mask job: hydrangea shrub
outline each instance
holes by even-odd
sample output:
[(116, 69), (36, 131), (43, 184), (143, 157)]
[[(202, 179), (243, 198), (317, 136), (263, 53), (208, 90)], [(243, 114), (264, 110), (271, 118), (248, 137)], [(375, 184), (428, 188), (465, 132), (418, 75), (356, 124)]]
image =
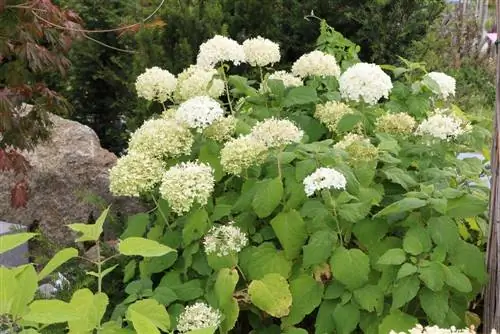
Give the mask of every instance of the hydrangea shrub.
[[(453, 102), (455, 80), (443, 73), (426, 73), (424, 68), (408, 62), (406, 67), (382, 66), (360, 62), (348, 42), (330, 47), (342, 55), (313, 51), (299, 58), (289, 71), (272, 69), (279, 61), (279, 44), (261, 37), (251, 38), (241, 44), (227, 37), (217, 36), (201, 45), (196, 63), (174, 78), (167, 70), (149, 69), (136, 82), (139, 97), (164, 104), (164, 113), (148, 120), (131, 137), (128, 153), (111, 170), (111, 190), (117, 195), (140, 196), (156, 204), (145, 220), (143, 214), (129, 218), (125, 235), (153, 240), (178, 251), (155, 258), (135, 258), (124, 267), (128, 298), (112, 313), (115, 320), (126, 317), (127, 306), (142, 298), (153, 298), (166, 307), (171, 321), (169, 330), (187, 331), (255, 333), (383, 333), (408, 331), (420, 322), (445, 328), (470, 326), (470, 305), (486, 281), (484, 255), (480, 247), (485, 231), (488, 189), (478, 178), (485, 172), (480, 159), (457, 159), (457, 153), (482, 150), (488, 133), (467, 121), (466, 115)], [(246, 62), (249, 76), (231, 75), (231, 68)]]

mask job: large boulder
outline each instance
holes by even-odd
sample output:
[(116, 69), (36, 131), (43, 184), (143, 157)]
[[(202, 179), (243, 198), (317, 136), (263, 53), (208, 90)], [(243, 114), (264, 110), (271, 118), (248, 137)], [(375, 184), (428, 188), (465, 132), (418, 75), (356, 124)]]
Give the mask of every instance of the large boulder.
[(29, 191), (29, 199), (26, 208), (14, 209), (10, 207), (10, 189), (15, 183), (18, 176), (10, 172), (0, 172), (0, 220), (29, 227), (35, 223), (49, 240), (61, 244), (66, 244), (72, 241), (74, 236), (65, 225), (77, 222), (86, 222), (98, 216), (100, 212), (99, 207), (87, 199), (97, 196), (109, 203), (115, 211), (126, 215), (138, 212), (144, 209), (139, 202), (129, 198), (115, 198), (109, 191), (109, 169), (116, 163), (117, 157), (112, 153), (102, 148), (96, 134), (92, 129), (77, 122), (50, 115), (53, 123), (52, 135), (50, 139), (36, 147), (35, 151), (23, 153), (32, 167), (28, 173)]

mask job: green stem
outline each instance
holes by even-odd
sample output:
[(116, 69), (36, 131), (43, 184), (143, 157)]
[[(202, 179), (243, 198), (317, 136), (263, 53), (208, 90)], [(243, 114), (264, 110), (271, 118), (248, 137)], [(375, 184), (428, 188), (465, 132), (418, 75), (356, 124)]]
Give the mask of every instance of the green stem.
[(166, 224), (170, 231), (171, 230), (173, 229), (171, 227), (166, 216), (159, 205), (159, 204), (154, 195), (152, 195), (152, 198), (155, 204), (158, 211), (164, 220)]
[(226, 96), (227, 96), (228, 103), (231, 113), (231, 115), (234, 115), (234, 111), (232, 107), (232, 103), (230, 95), (228, 81), (225, 72), (224, 65), (221, 65), (221, 70), (225, 87)]
[(102, 291), (102, 266), (100, 248), (100, 242), (98, 239), (96, 243), (97, 251), (97, 259), (96, 266), (97, 264), (98, 282), (98, 293), (101, 293)]
[(279, 154), (283, 151), (279, 151), (281, 152), (278, 152), (277, 157), (277, 161), (278, 175), (281, 182), (282, 179), (282, 172), (281, 167), (280, 156)]
[(259, 66), (260, 78), (262, 84), (264, 82), (264, 78), (263, 74), (262, 67)]
[(342, 245), (344, 245), (344, 242), (341, 228), (337, 216), (336, 207), (333, 199), (331, 195), (330, 191), (327, 192), (330, 202), (331, 207), (332, 205), (332, 215), (335, 221), (337, 228), (337, 233), (338, 233), (341, 244)]
[(242, 270), (239, 266), (240, 265), (236, 264), (236, 267), (240, 273), (245, 282), (247, 282), (246, 276), (245, 275)]

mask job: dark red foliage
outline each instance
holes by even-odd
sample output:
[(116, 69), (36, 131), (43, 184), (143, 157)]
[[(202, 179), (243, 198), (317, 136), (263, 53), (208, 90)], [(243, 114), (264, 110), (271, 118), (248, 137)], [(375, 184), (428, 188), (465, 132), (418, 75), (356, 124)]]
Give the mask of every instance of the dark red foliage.
[(28, 184), (25, 178), (17, 182), (11, 190), (11, 205), (13, 208), (17, 208), (26, 207), (26, 206), (28, 199)]

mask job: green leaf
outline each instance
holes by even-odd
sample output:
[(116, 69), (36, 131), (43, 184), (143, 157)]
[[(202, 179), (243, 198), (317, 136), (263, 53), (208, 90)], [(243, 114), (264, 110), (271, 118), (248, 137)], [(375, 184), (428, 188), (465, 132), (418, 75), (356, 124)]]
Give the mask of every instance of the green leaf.
[(401, 279), (395, 283), (393, 288), (392, 295), (392, 302), (391, 311), (402, 307), (415, 298), (420, 288), (420, 283), (419, 279), (415, 276), (408, 276)]
[(203, 295), (204, 290), (202, 289), (202, 285), (200, 280), (194, 279), (182, 284), (175, 286), (170, 286), (174, 291), (178, 297), (179, 300), (184, 301), (189, 301), (198, 298)]
[(376, 220), (366, 219), (355, 223), (353, 228), (353, 232), (356, 237), (361, 243), (364, 247), (370, 247), (379, 243), (382, 238), (387, 234), (388, 230), (388, 224), (386, 220)]
[(403, 240), (403, 247), (406, 252), (413, 255), (418, 255), (424, 252), (430, 251), (432, 244), (427, 230), (422, 226), (416, 226), (412, 227), (407, 231)]
[(239, 306), (238, 302), (235, 298), (231, 298), (231, 299), (230, 303), (226, 304), (222, 310), (223, 314), (224, 314), (224, 318), (222, 322), (219, 327), (219, 331), (222, 333), (227, 333), (232, 329), (233, 329), (238, 319), (239, 313)]
[(135, 275), (137, 264), (138, 263), (134, 260), (130, 260), (132, 261), (129, 261), (123, 270), (124, 272), (123, 283), (126, 283), (130, 281)]
[(317, 101), (318, 99), (316, 91), (314, 88), (307, 86), (301, 86), (299, 87), (295, 87), (290, 89), (286, 95), (282, 105), (285, 107), (289, 107), (295, 105), (299, 105), (313, 103)]
[(216, 182), (220, 181), (224, 175), (223, 169), (220, 160), (220, 147), (216, 142), (208, 140), (205, 144), (201, 146), (198, 157), (198, 161), (209, 164), (212, 168), (214, 172), (214, 178)]
[(185, 246), (189, 245), (192, 242), (198, 240), (203, 237), (206, 232), (208, 231), (209, 227), (209, 217), (207, 213), (204, 209), (200, 209), (188, 215), (187, 221), (182, 231), (182, 236), (183, 242)]
[(360, 311), (357, 306), (352, 303), (349, 303), (344, 305), (340, 304), (337, 305), (334, 310), (332, 316), (337, 330), (336, 333), (343, 334), (349, 334), (355, 332), (356, 328), (360, 321)]
[(25, 243), (36, 235), (36, 233), (15, 233), (13, 234), (9, 234), (1, 235), (0, 238), (0, 255)]
[(124, 240), (121, 240), (119, 244), (119, 250), (121, 254), (129, 256), (133, 256), (137, 255), (145, 257), (155, 257), (164, 255), (171, 252), (175, 252), (175, 250), (169, 247), (152, 240), (147, 239), (138, 237), (131, 237)]
[(463, 274), (457, 267), (451, 266), (449, 267), (443, 267), (445, 275), (445, 281), (447, 285), (454, 288), (459, 291), (464, 293), (468, 293), (472, 291), (472, 286), (470, 281), (468, 277)]
[(303, 160), (296, 162), (295, 174), (296, 180), (297, 181), (301, 183), (303, 182), (304, 178), (311, 174), (315, 171), (317, 167), (317, 163), (316, 160), (312, 159), (305, 159), (307, 160)]
[(330, 300), (326, 300), (321, 303), (316, 319), (315, 326), (315, 333), (320, 334), (334, 333), (336, 329), (335, 324), (333, 317), (333, 313), (338, 303)]
[(357, 203), (351, 203), (343, 204), (338, 207), (338, 215), (344, 220), (351, 223), (354, 223), (363, 219), (368, 215), (372, 206), (370, 202), (361, 202)]
[(345, 291), (346, 291), (344, 285), (339, 282), (335, 280), (331, 281), (330, 282), (325, 290), (324, 294), (323, 299), (335, 299), (340, 298)]
[(105, 313), (109, 301), (107, 295), (103, 293), (98, 293), (95, 295), (88, 289), (81, 289), (74, 292), (70, 302), (71, 306), (77, 311), (80, 317), (76, 320), (68, 321), (70, 332), (79, 333), (86, 333), (92, 331), (100, 326), (101, 320)]
[(204, 328), (191, 331), (187, 332), (187, 334), (214, 334), (217, 329), (216, 327), (212, 327), (208, 328)]
[(383, 171), (384, 175), (392, 182), (401, 185), (404, 189), (408, 191), (411, 187), (415, 187), (418, 184), (409, 173), (399, 168), (393, 167), (391, 167), (384, 170)]
[(136, 334), (133, 330), (129, 329), (121, 328), (121, 326), (115, 321), (111, 321), (104, 323), (98, 333), (101, 334)]
[(30, 310), (27, 315), (23, 316), (23, 320), (37, 323), (46, 324), (50, 324), (61, 323), (80, 319), (80, 315), (77, 310), (68, 303), (58, 300), (36, 300), (30, 304), (29, 308)]
[(447, 251), (451, 251), (460, 239), (458, 228), (455, 222), (451, 219), (447, 217), (440, 217), (438, 218), (431, 218), (428, 222), (429, 229), (431, 237), (435, 244), (444, 246)]
[(103, 226), (107, 216), (110, 208), (108, 206), (97, 219), (94, 224), (81, 224), (83, 223), (70, 224), (67, 226), (71, 229), (76, 232), (80, 232), (81, 236), (75, 240), (76, 242), (91, 241), (97, 241), (102, 233), (103, 231)]
[(449, 295), (448, 291), (442, 291), (437, 293), (426, 288), (423, 288), (419, 294), (420, 305), (428, 317), (432, 322), (441, 326), (445, 325), (445, 321), (449, 308), (449, 304), (448, 299)]
[(305, 243), (307, 239), (307, 234), (306, 225), (297, 211), (291, 210), (292, 211), (279, 213), (270, 223), (285, 252), (285, 256), (289, 259), (292, 260), (299, 256), (302, 247)]
[(385, 265), (399, 265), (405, 262), (406, 260), (406, 255), (403, 249), (397, 248), (392, 248), (394, 249), (390, 249), (383, 254), (378, 260), (378, 264)]
[(450, 217), (463, 218), (472, 217), (484, 214), (487, 210), (487, 198), (479, 198), (476, 196), (469, 194), (467, 194), (461, 197), (448, 200), (448, 203), (446, 215)]
[(480, 283), (486, 282), (486, 271), (484, 255), (477, 246), (473, 245), (461, 240), (457, 243), (452, 252), (450, 252), (450, 262), (468, 276), (476, 279)]
[(443, 288), (444, 284), (445, 276), (442, 264), (437, 262), (430, 262), (428, 266), (422, 267), (419, 268), (419, 276), (420, 278), (428, 288), (434, 291), (439, 291)]
[(264, 218), (270, 215), (276, 208), (280, 203), (283, 196), (283, 185), (279, 177), (278, 178), (270, 179), (264, 181), (259, 185), (252, 202), (252, 208), (259, 218)]
[(165, 305), (169, 305), (173, 302), (178, 299), (177, 295), (176, 294), (173, 290), (168, 287), (164, 286), (159, 286), (154, 290), (152, 298), (159, 302), (160, 304)]
[(286, 318), (282, 319), (282, 324), (289, 326), (294, 325), (300, 322), (308, 315), (314, 311), (320, 304), (322, 299), (324, 288), (323, 284), (319, 283), (310, 276), (302, 275), (290, 282), (290, 289), (292, 297), (292, 303), (289, 315)]
[(350, 132), (354, 129), (357, 124), (361, 121), (362, 117), (360, 114), (348, 113), (350, 114), (345, 114), (339, 121), (337, 124), (336, 130), (341, 133)]
[(282, 333), (285, 334), (308, 334), (308, 333), (305, 329), (299, 328), (288, 328)]
[(352, 249), (348, 250), (343, 247), (340, 247), (334, 251), (331, 259), (330, 264), (334, 278), (341, 282), (351, 291), (360, 287), (368, 281), (368, 276), (370, 272), (370, 265), (368, 256), (358, 249)]
[(398, 310), (394, 310), (383, 319), (379, 326), (379, 334), (388, 334), (392, 331), (395, 331), (397, 333), (402, 332), (406, 332), (410, 329), (414, 327), (419, 321), (414, 317), (402, 312)]
[(333, 251), (333, 247), (337, 240), (337, 236), (331, 231), (326, 230), (322, 230), (316, 232), (311, 236), (307, 245), (303, 246), (303, 267), (306, 268), (316, 264), (325, 263), (331, 255)]
[(51, 259), (43, 269), (38, 275), (38, 279), (41, 280), (50, 274), (56, 269), (63, 264), (69, 260), (78, 256), (78, 251), (73, 248), (65, 248), (54, 255)]
[(263, 243), (257, 247), (253, 246), (245, 248), (239, 255), (241, 269), (244, 271), (245, 275), (248, 280), (260, 279), (267, 274), (272, 273), (277, 273), (284, 277), (288, 277), (290, 275), (292, 264), (285, 256), (283, 251), (278, 251), (272, 243)]
[(398, 271), (396, 280), (399, 280), (403, 278), (413, 274), (416, 273), (418, 268), (414, 265), (409, 263), (404, 263)]
[(401, 200), (393, 203), (389, 205), (377, 213), (374, 217), (378, 217), (385, 216), (392, 214), (396, 214), (410, 211), (424, 206), (428, 203), (426, 201), (416, 198), (405, 198)]
[(225, 256), (216, 256), (218, 255), (211, 253), (213, 254), (207, 254), (207, 258), (208, 264), (211, 268), (217, 271), (223, 268), (232, 268), (236, 266), (238, 262), (238, 255), (236, 254), (229, 254)]
[[(14, 268), (11, 272), (14, 276), (7, 275), (5, 278), (0, 270), (0, 283), (8, 290), (7, 294), (2, 294), (3, 287), (0, 287), (0, 303), (3, 303), (4, 298), (12, 297), (10, 307), (11, 308), (10, 312), (4, 312), (12, 314), (14, 317), (23, 315), (28, 311), (27, 306), (34, 299), (38, 286), (37, 274), (33, 265), (30, 264)], [(0, 306), (0, 310), (5, 307)]]
[(127, 227), (120, 237), (122, 239), (130, 237), (143, 237), (146, 232), (147, 227), (149, 223), (149, 215), (146, 213), (140, 213), (135, 215), (128, 217), (127, 222)]
[(130, 305), (127, 311), (127, 319), (131, 321), (139, 334), (149, 334), (154, 332), (146, 332), (146, 330), (150, 330), (153, 328), (150, 324), (154, 326), (155, 330), (154, 333), (160, 333), (156, 328), (158, 328), (166, 332), (170, 329), (170, 318), (164, 306), (159, 304), (155, 299), (144, 299), (135, 302), (134, 304)]
[(223, 268), (218, 272), (214, 287), (214, 291), (217, 298), (219, 308), (223, 309), (227, 304), (232, 303), (233, 295), (236, 285), (239, 279), (238, 273), (236, 269)]
[(213, 221), (218, 221), (222, 218), (230, 215), (232, 209), (232, 205), (228, 204), (218, 204), (214, 207), (213, 212), (210, 218)]
[(375, 285), (366, 285), (361, 288), (354, 291), (353, 294), (355, 301), (359, 304), (361, 308), (370, 312), (376, 311), (378, 315), (383, 311), (384, 305), (384, 294), (382, 290), (379, 286)]
[(292, 297), (287, 280), (278, 274), (271, 273), (266, 275), (259, 280), (255, 280), (250, 283), (248, 290), (251, 302), (257, 307), (274, 317), (280, 318), (289, 314), (292, 301)]
[(401, 149), (399, 145), (397, 140), (390, 135), (389, 134), (381, 133), (377, 133), (376, 136), (379, 140), (379, 143), (377, 147), (380, 151), (386, 151), (394, 154), (397, 155)]

